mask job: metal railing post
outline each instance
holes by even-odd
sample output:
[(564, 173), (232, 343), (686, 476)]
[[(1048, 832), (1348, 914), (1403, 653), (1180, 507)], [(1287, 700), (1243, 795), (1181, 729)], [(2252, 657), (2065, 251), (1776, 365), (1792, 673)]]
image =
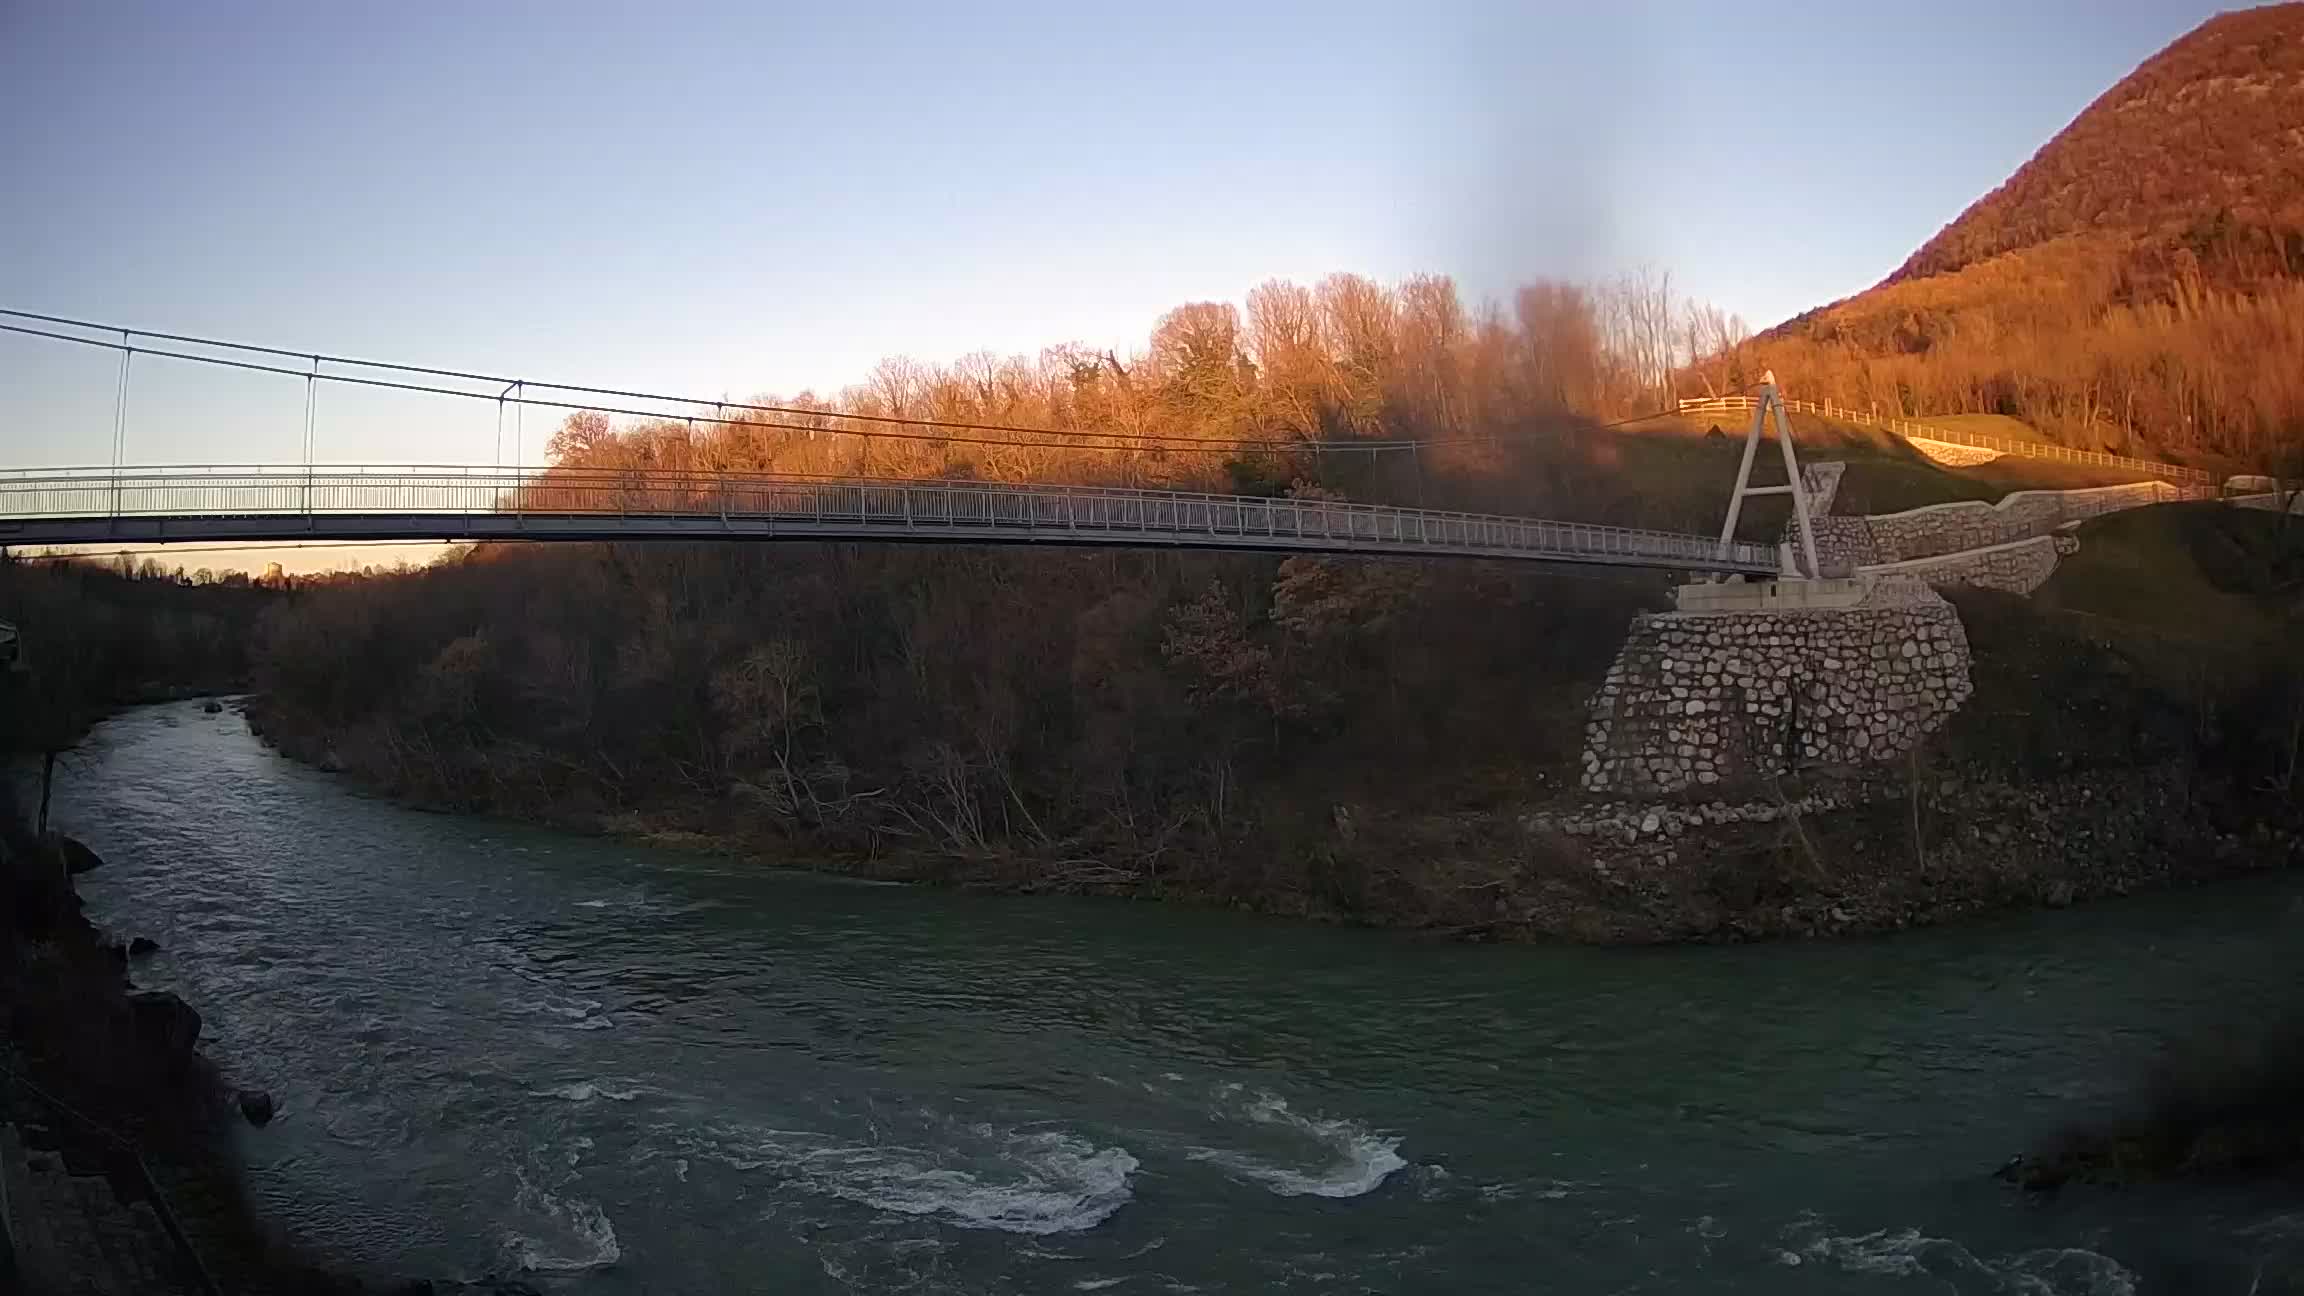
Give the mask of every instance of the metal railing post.
[(122, 507), (120, 475), (123, 468), (127, 401), (131, 364), (134, 352), (129, 346), (129, 334), (123, 329), (121, 336), (123, 346), (116, 398), (111, 461), (113, 481), (111, 494), (110, 515), (117, 523)]

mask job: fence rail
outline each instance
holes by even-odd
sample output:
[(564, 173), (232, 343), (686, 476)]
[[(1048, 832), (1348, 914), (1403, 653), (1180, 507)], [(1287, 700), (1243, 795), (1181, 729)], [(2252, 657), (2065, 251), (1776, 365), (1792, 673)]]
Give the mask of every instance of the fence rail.
[(1043, 542), (1492, 557), (1757, 574), (1777, 573), (1782, 561), (1774, 545), (1565, 521), (1300, 499), (1278, 499), (1114, 488), (668, 472), (342, 466), (302, 468), (194, 466), (35, 470), (0, 477), (0, 545), (300, 537), (341, 539), (636, 538), (650, 536)]
[[(0, 1079), (22, 1088), (60, 1118), (110, 1149), (114, 1166), (129, 1179), (151, 1209), (191, 1282), (203, 1296), (224, 1296), (136, 1142), (105, 1123), (96, 1120), (32, 1080), (13, 1065), (0, 1065)], [(21, 1257), (10, 1255), (11, 1263), (21, 1263)], [(16, 1241), (7, 1240), (12, 1252)], [(18, 1274), (0, 1275), (18, 1279)]]
[[(2189, 493), (2214, 494), (2213, 475), (2194, 468), (1958, 430), (1818, 402), (1788, 399), (1783, 402), (1790, 411), (1811, 413), (1864, 426), (1875, 426), (1906, 439), (1927, 440), (1991, 450), (2005, 455), (2118, 468), (2183, 483)], [(1685, 414), (1728, 413), (1755, 409), (1759, 400), (1748, 395), (1684, 399), (1677, 402), (1678, 412)]]

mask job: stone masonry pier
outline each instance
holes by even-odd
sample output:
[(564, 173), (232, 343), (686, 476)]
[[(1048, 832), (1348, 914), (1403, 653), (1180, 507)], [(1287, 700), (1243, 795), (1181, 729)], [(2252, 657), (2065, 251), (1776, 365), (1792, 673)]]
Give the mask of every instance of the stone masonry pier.
[[(1850, 607), (1684, 611), (1639, 616), (1592, 704), (1581, 781), (1588, 793), (1663, 795), (1744, 785), (1809, 767), (1872, 765), (1903, 755), (1941, 725), (1971, 694), (1968, 644), (1955, 610), (1918, 580), (1873, 580)], [(1755, 587), (1751, 605), (1764, 602)]]

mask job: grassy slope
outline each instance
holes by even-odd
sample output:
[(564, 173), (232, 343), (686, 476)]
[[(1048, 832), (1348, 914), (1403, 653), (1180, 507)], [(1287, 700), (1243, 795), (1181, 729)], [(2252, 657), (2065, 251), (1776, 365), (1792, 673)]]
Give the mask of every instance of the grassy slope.
[(2304, 528), (2284, 529), (2275, 515), (2188, 502), (2127, 511), (2085, 523), (2079, 552), (2064, 559), (2052, 579), (2029, 599), (1983, 591), (1954, 591), (1974, 656), (1976, 694), (1945, 733), (1949, 751), (1969, 763), (2020, 778), (2197, 756), (2212, 711), (2228, 748), (2217, 759), (2260, 766), (2289, 705), (2279, 691), (2294, 688), (2295, 639), (2304, 631)]
[(2265, 512), (2205, 504), (2179, 504), (2127, 511), (2091, 521), (2080, 530), (2081, 551), (2067, 558), (2035, 598), (2044, 608), (2108, 620), (2181, 639), (2264, 642), (2278, 635), (2304, 591), (2304, 526)]
[[(1996, 501), (2012, 491), (2035, 489), (2077, 489), (2135, 481), (2135, 473), (2011, 456), (1973, 468), (1949, 468), (1924, 458), (1903, 441), (1880, 430), (1803, 414), (1792, 420), (1797, 449), (1804, 460), (1838, 460), (1848, 464), (1834, 510), (1838, 514), (1877, 514), (1964, 500)], [(1626, 426), (1616, 443), (1617, 464), (1628, 480), (1643, 483), (1644, 519), (1633, 524), (1704, 530), (1716, 526), (1741, 454), (1745, 425), (1706, 418), (1671, 416)], [(1779, 499), (1765, 498), (1748, 503), (1742, 536), (1769, 539), (1779, 534), (1789, 507)], [(1771, 437), (1756, 459), (1755, 483), (1770, 484), (1783, 481), (1780, 453)]]

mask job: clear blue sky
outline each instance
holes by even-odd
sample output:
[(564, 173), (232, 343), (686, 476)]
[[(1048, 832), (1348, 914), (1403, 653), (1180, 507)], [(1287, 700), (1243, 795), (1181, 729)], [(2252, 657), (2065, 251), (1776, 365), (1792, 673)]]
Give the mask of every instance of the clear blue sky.
[[(1537, 274), (1588, 276), (1646, 263), (1760, 325), (1872, 284), (2133, 66), (2218, 7), (2189, 0), (1940, 0), (1936, 3), (1293, 3), (802, 5), (747, 3), (104, 3), (97, 0), (0, 0), (0, 304), (145, 326), (486, 370), (737, 396), (842, 387), (891, 352), (940, 361), (977, 348), (1028, 352), (1062, 340), (1133, 346), (1161, 311), (1190, 299), (1234, 299), (1268, 276), (1454, 274), (1476, 298)], [(135, 387), (127, 457), (140, 462), (296, 457), (302, 393), (291, 384), (190, 377), (153, 368)], [(109, 457), (112, 359), (0, 338), (0, 464), (103, 463)], [(487, 461), (493, 414), (323, 400), (320, 455), (337, 461)]]

